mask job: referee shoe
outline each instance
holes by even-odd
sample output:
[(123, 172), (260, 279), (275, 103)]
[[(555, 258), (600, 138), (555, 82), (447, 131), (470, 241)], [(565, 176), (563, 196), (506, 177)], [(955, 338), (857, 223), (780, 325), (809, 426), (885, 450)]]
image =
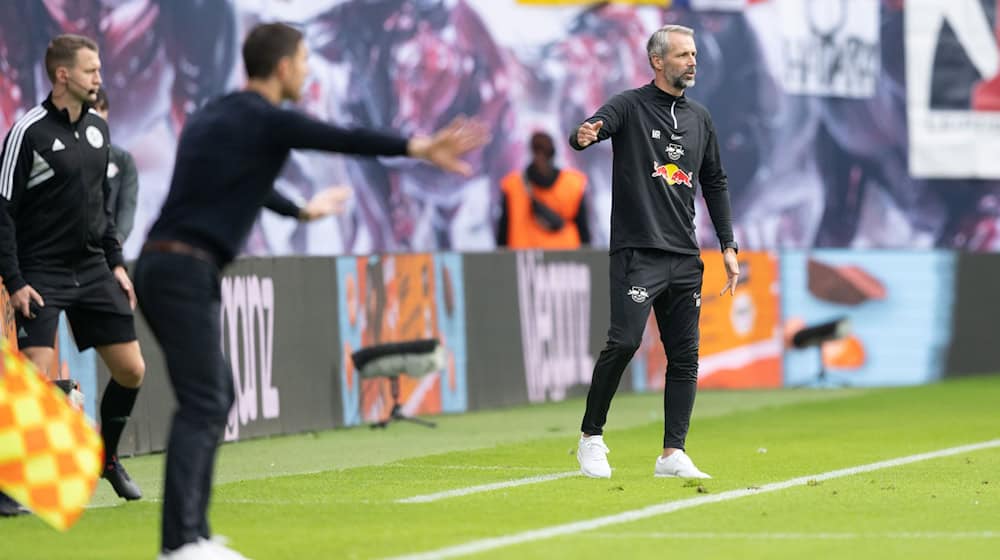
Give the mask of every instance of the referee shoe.
[(11, 517), (29, 513), (30, 511), (4, 493), (0, 492), (0, 517)]
[(141, 490), (138, 486), (130, 477), (116, 456), (111, 456), (111, 460), (105, 465), (102, 475), (111, 485), (119, 497), (123, 498), (130, 501), (139, 499), (143, 496)]

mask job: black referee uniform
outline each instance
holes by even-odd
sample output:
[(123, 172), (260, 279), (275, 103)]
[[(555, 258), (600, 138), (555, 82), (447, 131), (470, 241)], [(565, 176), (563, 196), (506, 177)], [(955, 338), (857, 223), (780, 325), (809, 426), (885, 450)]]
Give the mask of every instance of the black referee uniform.
[(71, 122), (67, 111), (56, 109), (50, 97), (18, 120), (7, 135), (0, 165), (0, 195), (5, 211), (0, 212), (0, 274), (10, 294), (30, 284), (46, 302), (33, 319), (15, 313), (19, 347), (53, 347), (60, 312), (65, 309), (79, 349), (136, 340), (133, 317), (126, 294), (112, 277), (111, 270), (124, 264), (121, 247), (107, 202), (108, 186), (106, 177), (109, 158), (109, 137), (107, 123), (95, 112), (85, 107), (77, 122)]
[(144, 246), (136, 267), (135, 284), (141, 308), (162, 349), (179, 406), (173, 417), (168, 442), (163, 511), (162, 548), (172, 550), (210, 536), (207, 515), (216, 452), (234, 396), (232, 376), (221, 350), (220, 313), (220, 271), (238, 255), (263, 205), (285, 215), (297, 215), (297, 210), (272, 191), (274, 182), (292, 149), (311, 149), (362, 155), (406, 155), (408, 140), (363, 130), (347, 130), (316, 121), (296, 111), (280, 109), (255, 92), (243, 91), (215, 99), (189, 118), (181, 135), (169, 194)]
[[(668, 362), (666, 373), (664, 448), (684, 449), (695, 396), (698, 373), (699, 323), (703, 266), (695, 233), (695, 191), (700, 186), (722, 248), (737, 248), (733, 237), (727, 178), (720, 161), (717, 138), (708, 109), (684, 96), (675, 97), (651, 84), (616, 95), (586, 122), (604, 121), (597, 141), (611, 138), (614, 149), (610, 254), (611, 323), (607, 343), (596, 363), (581, 429), (587, 435), (602, 435), (611, 402), (625, 368), (638, 348), (651, 307), (655, 314)], [(570, 146), (580, 151), (575, 129), (570, 136)]]
[[(44, 307), (35, 308), (32, 318), (15, 312), (18, 348), (36, 347), (53, 348), (60, 314), (65, 311), (79, 350), (136, 341), (133, 313), (127, 295), (111, 271), (125, 263), (108, 200), (109, 133), (106, 121), (85, 104), (77, 121), (72, 122), (68, 111), (57, 108), (50, 97), (18, 119), (5, 138), (0, 167), (0, 277), (11, 295), (29, 284), (44, 299)], [(100, 415), (105, 452), (104, 475), (121, 497), (131, 500), (141, 498), (141, 491), (132, 481), (116, 458), (118, 443), (137, 396), (138, 388), (126, 387), (111, 378), (101, 398)]]

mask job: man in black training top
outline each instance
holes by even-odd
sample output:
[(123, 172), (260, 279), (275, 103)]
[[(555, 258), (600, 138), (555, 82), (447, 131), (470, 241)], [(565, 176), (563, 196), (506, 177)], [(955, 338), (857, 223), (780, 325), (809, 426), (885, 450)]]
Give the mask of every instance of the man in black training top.
[(95, 348), (112, 375), (100, 402), (100, 425), (105, 448), (104, 475), (119, 496), (132, 501), (143, 495), (117, 460), (118, 443), (143, 379), (145, 366), (135, 332), (133, 313), (136, 298), (125, 267), (113, 217), (109, 211), (107, 174), (110, 140), (107, 122), (92, 109), (101, 83), (101, 62), (96, 42), (78, 35), (61, 35), (50, 41), (45, 54), (45, 68), (52, 86), (50, 96), (19, 118), (5, 138), (0, 164), (0, 273), (14, 309), (19, 349), (41, 370), (53, 378), (54, 345), (60, 314), (65, 309), (78, 349)]
[(488, 140), (483, 126), (460, 118), (430, 137), (401, 138), (361, 129), (345, 130), (277, 106), (285, 100), (297, 100), (306, 77), (308, 51), (300, 32), (284, 24), (266, 24), (253, 27), (242, 46), (248, 81), (246, 89), (214, 100), (190, 117), (181, 133), (170, 191), (137, 263), (135, 277), (141, 308), (163, 350), (171, 383), (178, 401), (168, 438), (163, 510), (161, 558), (244, 558), (211, 538), (207, 517), (216, 452), (234, 397), (231, 374), (222, 354), (220, 340), (220, 273), (240, 251), (263, 204), (274, 207), (273, 183), (292, 149), (312, 149), (361, 155), (409, 156), (423, 159), (447, 171), (469, 174), (471, 169), (459, 157)]
[(668, 362), (664, 396), (665, 427), (662, 452), (655, 462), (654, 475), (660, 477), (711, 478), (695, 466), (684, 450), (695, 397), (698, 374), (699, 321), (703, 267), (694, 227), (696, 185), (700, 185), (722, 249), (728, 281), (723, 291), (735, 292), (739, 273), (736, 244), (733, 237), (727, 178), (720, 161), (717, 136), (707, 109), (685, 97), (684, 90), (695, 84), (696, 54), (693, 29), (670, 24), (653, 33), (647, 44), (647, 55), (655, 77), (650, 84), (618, 94), (569, 135), (572, 148), (579, 150), (611, 137), (614, 149), (610, 256), (611, 318), (607, 344), (596, 362), (583, 419), (577, 457), (583, 474), (598, 479), (612, 476), (602, 432), (610, 406), (624, 369), (639, 346), (651, 306), (655, 314)]

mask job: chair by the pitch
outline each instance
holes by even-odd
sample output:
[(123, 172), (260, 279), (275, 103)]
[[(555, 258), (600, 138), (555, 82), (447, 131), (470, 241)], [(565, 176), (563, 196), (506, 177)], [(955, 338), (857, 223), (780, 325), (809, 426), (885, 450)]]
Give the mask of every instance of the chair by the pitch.
[(404, 403), (400, 401), (399, 376), (404, 374), (413, 377), (421, 377), (443, 368), (445, 363), (443, 346), (435, 339), (426, 339), (369, 346), (354, 352), (351, 357), (361, 379), (388, 379), (393, 402), (391, 410), (387, 417), (380, 421), (372, 424), (372, 428), (384, 428), (394, 421), (406, 421), (429, 427), (437, 427), (435, 422), (405, 415), (402, 410)]

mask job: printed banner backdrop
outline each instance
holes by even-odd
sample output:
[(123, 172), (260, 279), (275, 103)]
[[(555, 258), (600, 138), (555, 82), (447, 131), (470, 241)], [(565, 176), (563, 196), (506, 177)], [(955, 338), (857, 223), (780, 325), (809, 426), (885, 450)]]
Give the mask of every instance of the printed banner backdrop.
[(602, 252), (517, 251), (516, 255), (517, 267), (517, 291), (523, 361), (521, 365), (526, 381), (528, 402), (560, 401), (571, 395), (585, 395), (592, 377), (594, 361), (605, 342), (609, 319), (608, 284), (608, 256)]
[[(299, 109), (345, 126), (368, 126), (410, 134), (437, 129), (458, 114), (475, 115), (496, 132), (490, 144), (469, 158), (477, 174), (464, 180), (400, 158), (354, 158), (294, 152), (276, 188), (300, 202), (330, 184), (352, 184), (356, 194), (346, 214), (306, 225), (264, 211), (246, 251), (255, 255), (326, 255), (492, 249), (499, 178), (528, 163), (527, 138), (541, 129), (560, 139), (618, 91), (649, 82), (651, 75), (644, 49), (649, 33), (667, 23), (694, 27), (699, 51), (698, 80), (687, 94), (711, 109), (730, 183), (738, 239), (745, 250), (792, 248), (952, 248), (979, 251), (1000, 249), (1000, 182), (969, 179), (991, 176), (995, 112), (987, 111), (990, 87), (983, 86), (984, 109), (973, 111), (972, 86), (995, 75), (998, 57), (993, 28), (995, 0), (906, 1), (910, 17), (904, 58), (904, 4), (899, 0), (692, 0), (663, 6), (612, 4), (538, 6), (507, 0), (247, 0), (207, 2), (155, 0), (121, 2), (6, 0), (0, 10), (0, 134), (48, 93), (41, 60), (51, 35), (66, 30), (93, 35), (102, 46), (104, 80), (110, 94), (112, 141), (133, 152), (141, 174), (135, 230), (125, 244), (127, 256), (135, 257), (167, 191), (177, 137), (188, 114), (214, 96), (243, 85), (238, 45), (250, 24), (278, 19), (301, 25), (310, 47), (312, 71)], [(589, 177), (588, 216), (596, 247), (607, 247), (609, 235), (611, 148), (606, 142), (579, 153), (559, 142), (557, 164), (582, 170)], [(699, 239), (706, 249), (717, 245), (703, 205), (699, 200)], [(907, 131), (907, 94), (910, 98), (913, 157)], [(910, 166), (922, 176), (963, 178), (931, 181), (908, 174)]]
[(438, 324), (438, 335), (447, 351), (447, 363), (445, 372), (440, 384), (442, 411), (450, 413), (468, 411), (467, 367), (468, 363), (466, 326), (465, 291), (462, 255), (455, 253), (443, 253), (434, 255), (436, 301), (438, 302), (438, 312), (436, 316)]
[(1000, 158), (995, 157), (1000, 149), (1000, 33), (996, 0), (907, 0), (905, 21), (907, 100), (909, 113), (910, 171), (915, 177), (936, 178), (1000, 178)]
[(782, 46), (783, 62), (782, 84), (785, 91), (794, 94), (855, 98), (869, 98), (874, 95), (880, 70), (879, 31), (879, 0), (772, 0), (779, 13), (779, 28), (783, 38)]
[(404, 414), (411, 416), (444, 412), (464, 412), (467, 407), (466, 391), (465, 324), (464, 294), (461, 256), (452, 254), (402, 254), (368, 257), (343, 257), (336, 259), (338, 302), (346, 312), (339, 316), (339, 325), (343, 359), (340, 370), (340, 382), (343, 407), (343, 425), (380, 421), (389, 415), (393, 402), (388, 379), (360, 379), (349, 356), (364, 347), (386, 343), (437, 337), (445, 348), (447, 357), (445, 369), (419, 377), (400, 375), (400, 397)]
[(822, 250), (817, 252), (786, 251), (781, 256), (783, 326), (788, 339), (801, 328), (844, 318), (848, 318), (852, 331), (848, 337), (822, 345), (822, 359), (827, 372), (826, 379), (820, 379), (820, 348), (793, 349), (789, 346), (784, 357), (785, 386), (816, 385), (876, 386), (917, 384), (938, 380), (943, 374), (952, 332), (952, 309), (954, 297), (955, 255), (947, 252), (887, 252)]
[[(339, 310), (335, 285), (335, 263), (331, 259), (287, 258), (240, 259), (225, 272), (222, 283), (222, 350), (231, 367), (236, 397), (225, 431), (225, 440), (231, 441), (263, 436), (332, 428), (341, 425), (342, 412), (339, 385), (341, 358), (337, 335)], [(136, 322), (137, 334), (147, 367), (145, 379), (133, 413), (122, 437), (121, 455), (164, 450), (175, 402), (161, 351), (140, 312)], [(98, 359), (98, 385), (102, 390), (110, 377), (106, 369)]]
[[(780, 326), (780, 288), (777, 256), (766, 253), (744, 252), (739, 255), (741, 275), (735, 296), (719, 295), (725, 284), (725, 271), (720, 252), (702, 254), (705, 265), (702, 295), (699, 383), (699, 387), (735, 389), (780, 387), (782, 383), (782, 342)], [(642, 344), (632, 361), (633, 387), (636, 391), (663, 390), (667, 361), (654, 315), (650, 313)]]

